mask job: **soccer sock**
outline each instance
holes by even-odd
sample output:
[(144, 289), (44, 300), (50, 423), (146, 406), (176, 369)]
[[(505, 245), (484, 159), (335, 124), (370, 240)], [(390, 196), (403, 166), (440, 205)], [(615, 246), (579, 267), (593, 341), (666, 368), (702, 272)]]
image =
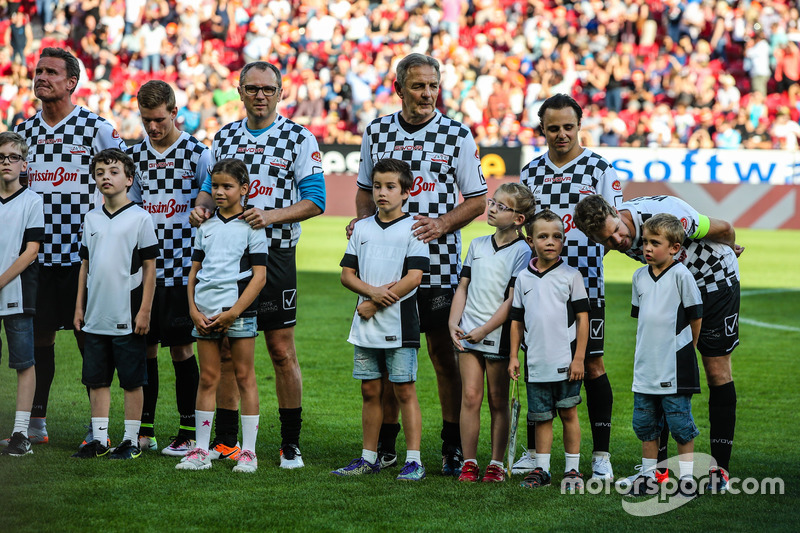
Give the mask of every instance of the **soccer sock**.
[(681, 479), (686, 478), (693, 478), (693, 461), (679, 461), (679, 465), (680, 477)]
[(95, 440), (99, 441), (102, 446), (106, 446), (108, 439), (108, 433), (109, 417), (92, 417), (91, 422), (94, 439)]
[(659, 445), (657, 459), (659, 465), (661, 465), (659, 469), (660, 472), (665, 472), (669, 469), (667, 468), (668, 452), (669, 428), (664, 417), (662, 431), (659, 440)]
[(138, 437), (140, 428), (141, 420), (127, 420), (127, 418), (124, 422), (125, 431), (124, 434), (123, 441), (129, 440), (133, 445), (138, 445)]
[(421, 462), (421, 454), (419, 450), (407, 450), (406, 461), (406, 463), (411, 462), (415, 462), (419, 464), (423, 464)]
[(609, 448), (611, 428), (611, 418), (613, 402), (613, 392), (606, 373), (601, 376), (591, 380), (585, 380), (584, 385), (586, 392), (587, 408), (590, 422), (593, 441), (593, 451), (609, 452)]
[(55, 345), (47, 346), (34, 347), (34, 356), (36, 367), (36, 388), (33, 401), (31, 413), (32, 418), (45, 418), (46, 416), (50, 389), (53, 381), (55, 368), (54, 358), (55, 352)]
[(710, 448), (711, 454), (716, 461), (718, 466), (728, 471), (734, 436), (736, 417), (736, 409), (737, 399), (734, 382), (732, 381), (723, 385), (709, 387), (709, 396)]
[[(208, 451), (210, 442), (211, 430), (214, 415), (214, 411), (204, 411), (196, 410), (195, 417), (199, 423), (196, 430), (196, 447)], [(217, 425), (219, 429), (219, 419)]]
[(531, 456), (535, 455), (536, 444), (535, 431), (536, 424), (533, 422), (527, 421), (527, 447), (528, 451)]
[(641, 475), (648, 477), (655, 478), (655, 472), (657, 461), (657, 459), (642, 458), (642, 466)]
[(378, 450), (385, 453), (396, 453), (396, 439), (401, 429), (401, 425), (398, 423), (391, 424), (383, 423), (380, 428)]
[(576, 454), (565, 453), (565, 473), (574, 470), (577, 472), (579, 472), (580, 453)]
[(27, 438), (28, 434), (28, 430), (30, 423), (31, 415), (30, 411), (16, 411), (15, 418), (14, 426), (12, 434), (18, 432), (23, 433)]
[(242, 437), (242, 443), (241, 450), (249, 450), (255, 452), (256, 443), (259, 423), (259, 415), (241, 415)]
[(362, 449), (362, 458), (367, 462), (374, 465), (377, 461), (378, 455), (378, 451), (373, 451)]
[(542, 468), (546, 472), (550, 473), (550, 462), (551, 454), (537, 453), (536, 458), (536, 464), (537, 468)]
[(489, 465), (491, 466), (492, 465), (498, 466), (502, 468), (504, 466), (502, 461), (492, 460), (491, 460)]
[(299, 439), (302, 423), (302, 407), (296, 408), (278, 408), (281, 427), (281, 437), (282, 441), (281, 446), (292, 444), (299, 446)]
[(158, 396), (159, 385), (158, 366), (158, 358), (147, 358), (146, 363), (147, 379), (148, 383), (143, 386), (143, 405), (141, 421), (140, 436), (154, 437), (154, 420)]
[[(231, 447), (235, 446), (238, 439), (238, 435), (239, 429), (238, 425), (239, 419), (239, 414), (238, 410), (231, 410), (220, 408), (216, 408), (216, 439), (226, 445)], [(196, 440), (199, 444), (199, 433)], [(197, 418), (194, 419), (197, 427)]]
[(449, 445), (459, 447), (461, 446), (460, 433), (460, 424), (456, 422), (451, 422), (443, 421), (441, 436), (443, 442), (443, 446)]
[(180, 417), (180, 422), (179, 435), (183, 435), (191, 439), (195, 439), (195, 404), (199, 379), (199, 372), (196, 358), (194, 355), (188, 359), (178, 362), (173, 361), (175, 376), (177, 409)]
[(466, 459), (464, 460), (464, 464), (470, 462), (476, 465), (477, 467), (477, 460), (473, 458), (469, 458), (471, 459)]

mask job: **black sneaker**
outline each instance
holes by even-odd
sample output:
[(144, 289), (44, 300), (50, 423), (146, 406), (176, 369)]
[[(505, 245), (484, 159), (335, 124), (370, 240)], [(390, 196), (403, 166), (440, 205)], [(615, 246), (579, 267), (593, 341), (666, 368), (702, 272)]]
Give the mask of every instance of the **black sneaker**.
[(16, 432), (11, 437), (7, 446), (0, 453), (2, 455), (15, 456), (22, 456), (33, 453), (30, 439), (21, 432)]
[(520, 485), (523, 488), (538, 488), (550, 485), (551, 483), (551, 474), (540, 467), (537, 467), (524, 478)]
[(442, 449), (442, 474), (446, 476), (452, 476), (456, 477), (460, 476), (464, 460), (462, 452), (460, 447), (450, 444), (443, 444)]
[(129, 440), (125, 440), (116, 447), (110, 455), (110, 459), (118, 459), (122, 460), (129, 459), (134, 459), (140, 456), (142, 452), (138, 446), (138, 444), (134, 444)]
[(395, 467), (398, 465), (397, 454), (396, 452), (392, 452), (378, 451), (378, 461), (381, 469)]
[(633, 497), (641, 497), (657, 495), (659, 492), (659, 484), (655, 477), (648, 476), (640, 474), (632, 482), (626, 495)]
[(109, 447), (103, 445), (97, 440), (93, 440), (85, 445), (77, 452), (72, 455), (73, 458), (88, 459), (106, 456), (109, 452)]

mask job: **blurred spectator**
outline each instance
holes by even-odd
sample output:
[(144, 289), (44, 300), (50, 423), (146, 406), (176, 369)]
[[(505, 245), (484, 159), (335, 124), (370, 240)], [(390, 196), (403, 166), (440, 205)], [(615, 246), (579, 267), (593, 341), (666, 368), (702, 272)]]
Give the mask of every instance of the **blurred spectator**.
[(774, 147), (783, 150), (797, 150), (800, 138), (800, 123), (791, 119), (789, 108), (783, 107), (778, 112), (770, 131), (773, 141)]
[(749, 72), (751, 83), (751, 90), (755, 92), (759, 92), (763, 95), (767, 95), (767, 83), (772, 74), (770, 67), (770, 48), (763, 32), (759, 28), (755, 33), (752, 39), (748, 41), (745, 55), (746, 59), (745, 64), (745, 69)]

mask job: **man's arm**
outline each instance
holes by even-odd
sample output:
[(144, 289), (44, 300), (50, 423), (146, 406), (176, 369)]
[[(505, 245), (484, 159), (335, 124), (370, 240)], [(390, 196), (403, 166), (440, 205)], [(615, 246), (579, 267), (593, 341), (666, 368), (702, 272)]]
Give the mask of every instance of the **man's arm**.
[(731, 224), (724, 220), (712, 218), (709, 217), (709, 229), (704, 238), (716, 242), (727, 245), (733, 249), (737, 257), (744, 251), (744, 247), (736, 244), (735, 241), (736, 237), (735, 230)]
[(215, 203), (210, 194), (204, 191), (200, 191), (195, 201), (195, 206), (190, 214), (190, 224), (194, 227), (198, 227), (213, 214), (215, 207)]
[(432, 218), (421, 215), (417, 215), (413, 218), (418, 221), (412, 226), (412, 230), (417, 238), (427, 243), (439, 238), (446, 234), (459, 230), (468, 224), (478, 216), (484, 212), (486, 207), (486, 193), (482, 195), (468, 198), (449, 212), (444, 214), (437, 218)]
[(267, 210), (263, 210), (258, 208), (252, 208), (239, 215), (254, 229), (261, 229), (274, 224), (280, 224), (300, 222), (321, 214), (324, 211), (311, 200), (302, 200), (290, 206), (283, 208)]
[(354, 226), (357, 221), (373, 215), (377, 209), (371, 191), (358, 187), (356, 195), (356, 218), (353, 218), (346, 227), (346, 236), (348, 240), (352, 235)]

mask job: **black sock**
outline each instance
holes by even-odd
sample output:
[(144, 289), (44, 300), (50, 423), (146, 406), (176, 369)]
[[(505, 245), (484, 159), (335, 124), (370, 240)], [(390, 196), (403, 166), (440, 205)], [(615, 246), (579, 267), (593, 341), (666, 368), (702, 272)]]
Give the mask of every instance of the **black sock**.
[(45, 418), (47, 414), (47, 409), (50, 390), (53, 381), (55, 369), (54, 354), (55, 356), (55, 345), (47, 346), (34, 347), (34, 355), (36, 371), (35, 374), (36, 387), (31, 412), (31, 417), (36, 418)]
[(527, 421), (527, 450), (535, 450), (536, 446), (536, 437), (535, 430), (536, 426), (535, 422)]
[(613, 402), (613, 393), (606, 373), (601, 376), (591, 380), (584, 381), (584, 385), (586, 393), (587, 406), (593, 441), (593, 452), (608, 452), (609, 448), (611, 427), (611, 417)]
[(302, 407), (296, 408), (279, 408), (279, 418), (281, 425), (281, 446), (292, 444), (299, 446), (299, 439), (302, 423)]
[(147, 384), (143, 386), (143, 405), (140, 432), (140, 436), (154, 437), (154, 420), (158, 397), (159, 384), (158, 367), (158, 358), (149, 358), (146, 360), (147, 380)]
[(402, 426), (398, 423), (391, 424), (383, 423), (380, 429), (378, 447), (378, 452), (391, 453), (396, 453), (396, 440)]
[(443, 442), (443, 453), (446, 446), (454, 446), (460, 448), (461, 444), (460, 433), (460, 424), (455, 422), (448, 422), (443, 420), (441, 433), (440, 435)]
[(662, 419), (663, 426), (659, 440), (659, 445), (657, 459), (659, 465), (664, 465), (663, 468), (659, 467), (658, 470), (664, 473), (667, 469), (666, 465), (668, 458), (668, 444), (670, 433), (664, 416)]
[(191, 439), (195, 439), (195, 409), (199, 377), (199, 372), (197, 363), (195, 355), (183, 361), (177, 362), (173, 361), (174, 371), (175, 369), (176, 397), (177, 407), (180, 419), (179, 435), (181, 435)]
[(239, 411), (217, 408), (215, 415), (215, 440), (221, 442), (225, 445), (231, 447), (235, 446), (238, 439), (239, 427)]
[(719, 466), (729, 472), (729, 464), (731, 455), (735, 429), (737, 397), (734, 382), (732, 381), (723, 385), (709, 387), (710, 452)]

